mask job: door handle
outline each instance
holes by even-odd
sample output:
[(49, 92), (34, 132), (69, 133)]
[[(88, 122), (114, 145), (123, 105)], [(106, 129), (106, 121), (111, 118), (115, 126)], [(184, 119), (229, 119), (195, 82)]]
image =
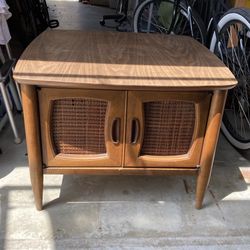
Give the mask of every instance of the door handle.
[(112, 121), (111, 130), (111, 139), (113, 144), (119, 144), (120, 142), (120, 134), (121, 120), (120, 118), (116, 118)]
[(140, 124), (138, 119), (137, 118), (133, 118), (131, 122), (131, 136), (130, 143), (132, 144), (136, 144), (138, 141), (140, 134)]

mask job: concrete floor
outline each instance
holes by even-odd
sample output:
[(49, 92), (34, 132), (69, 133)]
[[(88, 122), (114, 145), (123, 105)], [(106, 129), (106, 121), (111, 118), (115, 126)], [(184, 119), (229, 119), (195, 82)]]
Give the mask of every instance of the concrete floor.
[[(54, 1), (49, 0), (48, 3), (50, 10), (51, 15), (51, 19), (55, 17), (59, 20), (60, 25), (59, 29), (88, 30), (94, 30), (98, 31), (109, 30), (114, 30), (114, 29), (101, 26), (99, 22), (102, 18), (103, 15), (115, 14), (115, 10), (110, 9), (99, 6), (94, 6), (82, 3), (77, 0), (52, 0)], [(116, 24), (112, 21), (107, 21), (107, 25), (114, 28)]]
[[(203, 210), (195, 210), (194, 206), (195, 190), (195, 177), (177, 176), (162, 177), (128, 176), (102, 176), (46, 175), (44, 183), (44, 197), (45, 209), (40, 212), (35, 210), (29, 177), (25, 141), (19, 145), (14, 144), (10, 127), (6, 127), (0, 134), (0, 147), (3, 151), (0, 158), (0, 249), (165, 249), (250, 249), (250, 164), (248, 155), (243, 156), (233, 149), (222, 136), (220, 138), (211, 181), (205, 197)], [(96, 17), (108, 12), (108, 9), (91, 7), (75, 2), (50, 2), (50, 6), (59, 6), (54, 13), (60, 13), (61, 28), (87, 28), (100, 29)], [(16, 119), (24, 137), (21, 115), (17, 115)], [(90, 22), (89, 10), (95, 13), (89, 27), (85, 22)], [(66, 8), (69, 3), (72, 12), (67, 13)], [(64, 16), (71, 15), (71, 19)]]

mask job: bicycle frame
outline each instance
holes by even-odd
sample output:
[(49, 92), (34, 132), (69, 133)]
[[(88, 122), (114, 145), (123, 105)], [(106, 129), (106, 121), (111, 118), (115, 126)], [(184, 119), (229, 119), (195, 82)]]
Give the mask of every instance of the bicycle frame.
[[(167, 34), (170, 34), (172, 31), (176, 22), (178, 14), (178, 9), (180, 4), (182, 0), (175, 0), (174, 3), (173, 13), (173, 17), (168, 31), (167, 30)], [(188, 12), (188, 16), (187, 18), (190, 26), (192, 38), (194, 36), (193, 32), (192, 19), (192, 7), (196, 1), (196, 0), (193, 1), (191, 5), (188, 0), (185, 0), (183, 1), (187, 7)], [(150, 29), (151, 22), (152, 18), (153, 6), (153, 2), (150, 6), (148, 19), (147, 22), (148, 23), (147, 28), (147, 33), (149, 33)]]

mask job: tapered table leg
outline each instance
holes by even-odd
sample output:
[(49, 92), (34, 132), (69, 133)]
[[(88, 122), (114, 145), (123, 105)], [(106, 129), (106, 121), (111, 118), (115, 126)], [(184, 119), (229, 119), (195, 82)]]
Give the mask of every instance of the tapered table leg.
[(204, 140), (203, 148), (201, 158), (200, 171), (198, 175), (197, 181), (196, 192), (196, 202), (195, 207), (199, 210), (202, 206), (203, 198), (209, 182), (213, 164), (216, 148), (217, 143), (220, 131), (220, 127), (223, 114), (224, 107), (227, 95), (227, 90), (216, 90), (213, 95), (208, 119), (207, 128)]
[(37, 210), (42, 210), (43, 183), (43, 175), (42, 162), (41, 149), (39, 128), (38, 105), (37, 94), (35, 86), (27, 85), (21, 85), (22, 98), (23, 106), (23, 110), (25, 125), (26, 141), (27, 145), (29, 166), (31, 182), (34, 195), (35, 202)]

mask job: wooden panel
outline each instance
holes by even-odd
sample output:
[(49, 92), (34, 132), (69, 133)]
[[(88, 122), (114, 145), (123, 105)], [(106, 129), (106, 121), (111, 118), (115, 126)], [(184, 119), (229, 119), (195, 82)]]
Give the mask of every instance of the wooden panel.
[[(162, 92), (130, 91), (128, 97), (127, 126), (125, 158), (125, 163), (126, 167), (134, 166), (141, 167), (194, 167), (199, 164), (208, 113), (210, 102), (211, 94), (207, 93), (188, 93), (166, 92)], [(184, 133), (177, 130), (183, 129), (185, 133), (192, 132), (190, 145), (187, 152), (184, 155), (179, 149), (179, 154), (173, 153), (165, 156), (160, 153), (154, 152), (150, 155), (145, 155), (143, 151), (147, 146), (143, 146), (144, 143), (151, 143), (150, 147), (156, 147), (155, 142), (150, 142), (150, 140), (144, 140), (144, 136), (149, 132), (145, 130), (145, 115), (144, 104), (156, 101), (160, 101), (164, 102), (169, 101), (181, 101), (181, 107), (186, 102), (195, 106), (195, 123), (192, 131), (188, 126), (192, 126), (192, 122), (187, 126), (188, 121), (184, 120), (190, 118), (190, 114), (183, 114), (183, 112), (190, 112), (190, 109), (184, 108), (181, 112), (181, 117), (170, 110), (161, 109), (162, 116), (158, 123), (160, 127), (162, 120), (164, 123), (164, 118), (166, 112), (173, 112), (168, 115), (168, 122), (172, 137), (166, 132), (162, 136), (162, 140), (171, 140), (169, 146), (167, 141), (161, 142), (158, 146), (166, 146), (168, 152), (175, 152), (171, 149), (172, 145), (178, 147), (179, 142), (174, 140), (179, 140), (183, 143), (188, 143), (185, 138), (179, 138), (175, 131), (182, 134)], [(139, 131), (136, 142), (130, 139), (134, 137), (133, 132), (132, 124), (135, 119), (137, 119), (139, 124), (138, 127)], [(161, 132), (162, 130), (154, 127), (155, 130), (153, 134)], [(159, 136), (155, 136), (155, 140), (159, 140)], [(188, 137), (191, 135), (182, 135)], [(176, 117), (169, 117), (173, 115)], [(175, 128), (177, 124), (178, 129)], [(162, 129), (166, 130), (167, 128)]]
[(107, 168), (93, 167), (89, 168), (85, 167), (84, 168), (70, 167), (50, 167), (44, 169), (44, 173), (47, 174), (77, 174), (98, 175), (185, 175), (194, 175), (198, 174), (198, 168), (144, 168)]
[[(123, 131), (125, 103), (125, 92), (117, 91), (98, 91), (70, 89), (65, 90), (61, 89), (42, 88), (39, 92), (40, 113), (41, 121), (41, 128), (43, 151), (43, 161), (48, 166), (121, 166), (123, 150)], [(119, 137), (119, 142), (113, 142), (113, 133), (112, 129), (114, 124), (115, 119), (119, 119), (118, 129), (115, 136)], [(53, 102), (60, 103), (64, 100), (68, 105), (55, 108)], [(107, 105), (107, 109), (104, 115), (103, 113), (103, 103)], [(76, 106), (76, 102), (81, 102), (81, 105)], [(74, 107), (69, 107), (69, 101)], [(70, 111), (74, 116), (68, 115)], [(59, 112), (57, 115), (51, 112)], [(96, 121), (96, 125), (92, 124)], [(97, 104), (101, 105), (99, 108)], [(94, 114), (88, 112), (95, 112)]]
[(207, 88), (226, 88), (234, 86), (236, 81), (232, 74), (216, 56), (212, 54), (209, 50), (190, 37), (169, 35), (165, 36), (153, 34), (120, 33), (104, 32), (90, 32), (76, 31), (50, 30), (43, 33), (30, 44), (19, 60), (15, 68), (14, 77), (19, 83), (32, 84), (75, 87), (82, 88), (121, 88), (125, 89), (129, 87), (143, 88), (147, 87), (172, 88), (192, 88), (196, 87)]

